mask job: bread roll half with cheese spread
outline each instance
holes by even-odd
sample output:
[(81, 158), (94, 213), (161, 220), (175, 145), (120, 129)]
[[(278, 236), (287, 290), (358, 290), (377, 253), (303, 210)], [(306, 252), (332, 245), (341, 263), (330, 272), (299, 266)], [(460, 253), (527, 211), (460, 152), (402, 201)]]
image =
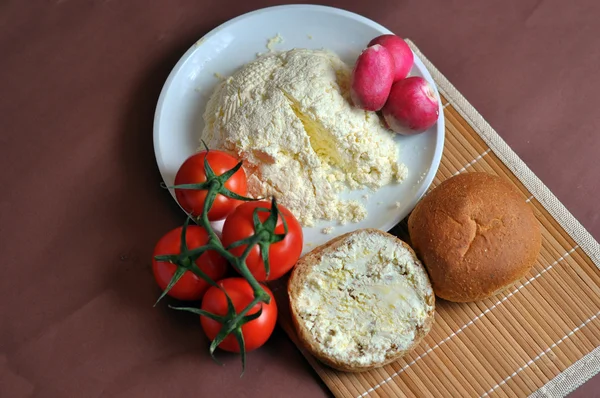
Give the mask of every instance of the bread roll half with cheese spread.
[(301, 343), (318, 359), (332, 367), (344, 371), (359, 372), (382, 366), (396, 360), (416, 347), (431, 328), (434, 318), (434, 294), (426, 271), (410, 247), (393, 235), (374, 229), (362, 229), (341, 236), (303, 256), (295, 267), (288, 284), (288, 291), (293, 321)]

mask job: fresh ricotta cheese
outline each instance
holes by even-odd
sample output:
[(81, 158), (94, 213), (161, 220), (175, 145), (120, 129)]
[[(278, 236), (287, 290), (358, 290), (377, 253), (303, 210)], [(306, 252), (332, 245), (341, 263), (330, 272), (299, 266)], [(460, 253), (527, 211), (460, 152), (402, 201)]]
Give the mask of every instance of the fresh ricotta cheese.
[(254, 197), (276, 196), (281, 204), (288, 208), (304, 226), (312, 226), (318, 220), (336, 220), (343, 224), (363, 220), (367, 214), (364, 205), (356, 201), (341, 200), (337, 194), (346, 187), (353, 189), (367, 188), (375, 189), (393, 182), (400, 182), (406, 177), (407, 169), (399, 160), (398, 147), (391, 132), (384, 127), (376, 113), (363, 111), (352, 106), (348, 94), (351, 69), (332, 52), (321, 50), (294, 49), (290, 51), (269, 53), (248, 64), (217, 86), (207, 105), (204, 115), (205, 127), (201, 136), (210, 148), (222, 149), (234, 154), (245, 161), (244, 167), (249, 179), (249, 193)]

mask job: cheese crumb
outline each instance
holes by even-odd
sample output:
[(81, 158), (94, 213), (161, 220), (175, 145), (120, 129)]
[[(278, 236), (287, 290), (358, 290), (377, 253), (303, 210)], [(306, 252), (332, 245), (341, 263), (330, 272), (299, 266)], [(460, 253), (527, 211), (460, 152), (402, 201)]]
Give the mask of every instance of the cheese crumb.
[(331, 234), (333, 232), (334, 228), (330, 226), (330, 227), (323, 228), (322, 231), (323, 234)]
[(402, 206), (401, 203), (402, 202), (397, 201), (396, 203), (395, 201), (395, 206), (396, 208), (400, 208)]
[(268, 39), (267, 44), (266, 46), (269, 51), (274, 51), (273, 46), (277, 44), (283, 43), (284, 41), (283, 37), (278, 33), (277, 34), (275, 37)]

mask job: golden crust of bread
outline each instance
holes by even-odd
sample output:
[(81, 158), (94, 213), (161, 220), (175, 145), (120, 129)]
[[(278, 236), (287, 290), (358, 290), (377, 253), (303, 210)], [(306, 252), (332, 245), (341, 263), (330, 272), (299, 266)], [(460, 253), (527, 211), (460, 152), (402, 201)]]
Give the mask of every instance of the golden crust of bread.
[(436, 295), (441, 298), (456, 302), (478, 301), (497, 294), (525, 275), (531, 268), (538, 256), (541, 248), (541, 236), (540, 227), (531, 208), (517, 189), (505, 179), (490, 174), (477, 172), (460, 174), (443, 182), (418, 203), (409, 218), (408, 225), (412, 245), (428, 271)]
[(407, 244), (391, 234), (375, 229), (361, 229), (340, 236), (334, 239), (304, 255), (297, 263), (288, 282), (288, 291), (292, 320), (300, 342), (312, 355), (325, 364), (335, 369), (348, 372), (361, 372), (380, 367), (395, 361), (407, 354), (415, 348), (429, 332), (433, 325), (434, 319), (435, 295), (426, 296), (427, 303), (432, 306), (422, 327), (418, 329), (414, 342), (408, 349), (387, 352), (385, 361), (371, 364), (367, 366), (357, 366), (353, 364), (349, 364), (325, 353), (319, 348), (319, 344), (302, 321), (297, 306), (297, 299), (300, 290), (314, 266), (318, 264), (322, 256), (328, 252), (333, 251), (343, 245), (346, 238), (355, 233), (364, 232), (381, 235), (394, 240), (409, 250), (414, 259), (418, 261), (416, 254)]

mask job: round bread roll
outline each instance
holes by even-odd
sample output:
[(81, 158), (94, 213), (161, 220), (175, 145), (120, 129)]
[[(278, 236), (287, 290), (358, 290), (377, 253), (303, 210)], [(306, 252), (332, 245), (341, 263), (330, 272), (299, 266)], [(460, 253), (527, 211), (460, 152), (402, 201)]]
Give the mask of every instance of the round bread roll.
[(451, 178), (443, 182), (420, 201), (408, 219), (409, 232), (413, 247), (428, 270), (435, 294), (439, 297), (453, 302), (464, 302), (477, 301), (497, 294), (525, 275), (531, 268), (538, 256), (541, 248), (541, 235), (539, 223), (517, 188), (502, 178), (485, 173), (464, 173)]
[(396, 360), (414, 349), (430, 330), (434, 319), (435, 297), (426, 271), (410, 247), (393, 235), (374, 229), (362, 229), (338, 237), (302, 257), (294, 268), (288, 284), (288, 292), (292, 317), (300, 342), (313, 356), (328, 365), (342, 371), (357, 372), (376, 368)]

